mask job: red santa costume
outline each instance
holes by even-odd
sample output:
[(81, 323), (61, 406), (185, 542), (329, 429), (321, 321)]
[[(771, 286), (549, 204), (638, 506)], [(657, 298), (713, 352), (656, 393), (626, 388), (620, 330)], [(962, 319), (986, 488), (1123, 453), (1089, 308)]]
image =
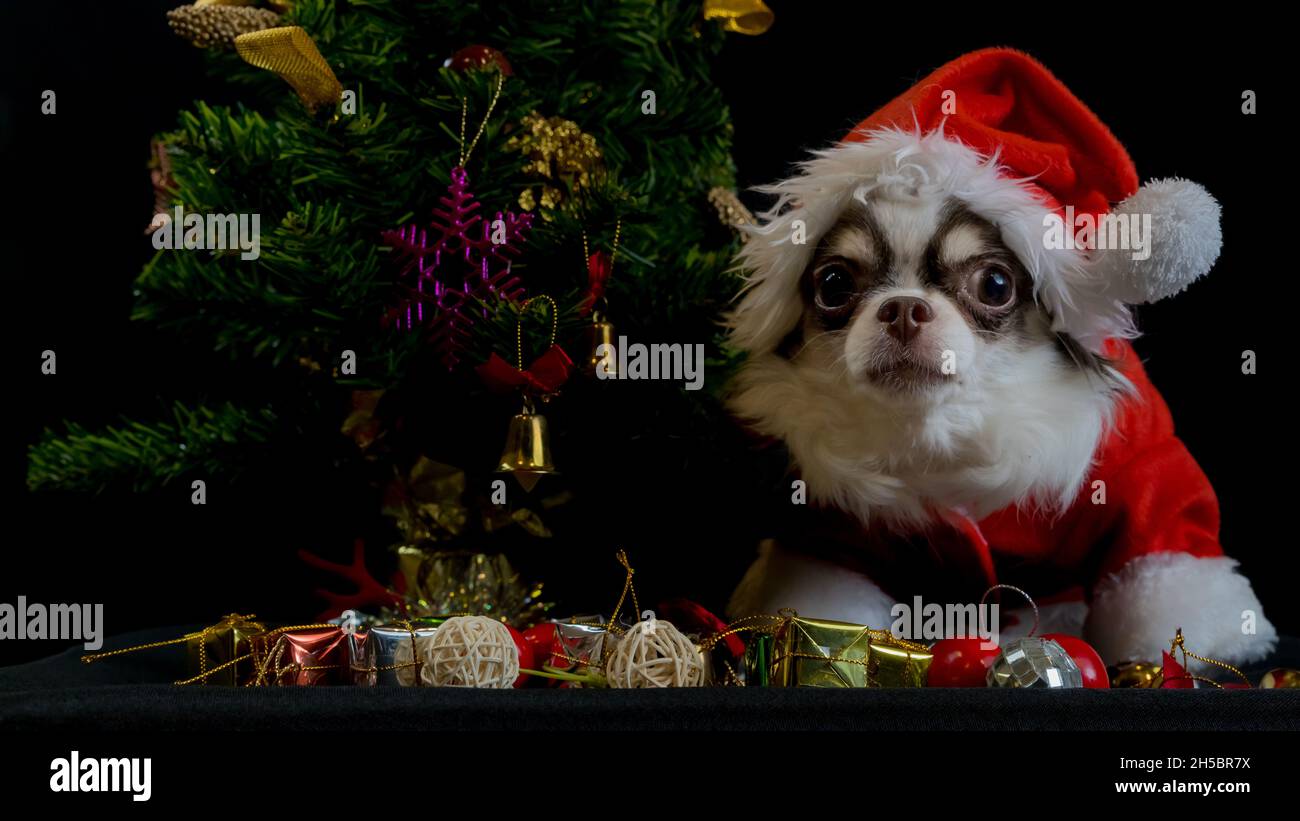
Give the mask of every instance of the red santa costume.
[[(944, 511), (959, 539), (927, 537), (927, 549), (945, 541), (944, 553), (960, 552), (974, 591), (998, 581), (1003, 565), (1049, 567), (1084, 590), (1088, 607), (1085, 634), (1109, 664), (1128, 658), (1155, 658), (1180, 627), (1205, 655), (1241, 662), (1264, 658), (1277, 640), (1254, 592), (1218, 542), (1219, 514), (1215, 493), (1205, 475), (1176, 435), (1169, 410), (1126, 339), (1135, 336), (1129, 306), (1176, 295), (1215, 263), (1221, 242), (1218, 205), (1201, 187), (1180, 179), (1140, 185), (1132, 159), (1106, 126), (1042, 65), (1021, 52), (999, 48), (974, 52), (945, 65), (857, 126), (842, 143), (810, 163), (793, 195), (811, 236), (826, 230), (835, 214), (816, 210), (820, 195), (899, 173), (909, 165), (996, 226), (1033, 276), (1035, 297), (1050, 311), (1056, 329), (1109, 358), (1134, 387), (1121, 399), (1057, 509), (1047, 514), (1022, 498), (999, 510)], [(745, 261), (781, 285), (748, 297), (734, 326), (739, 346), (751, 352), (771, 350), (802, 309), (791, 295), (805, 260), (773, 242), (748, 249)], [(832, 603), (857, 595), (851, 575), (860, 569), (892, 598), (908, 595), (887, 578), (903, 566), (894, 554), (827, 566), (795, 583), (789, 604), (807, 615), (882, 623), (879, 607), (843, 608)], [(1046, 215), (1099, 216), (1109, 213), (1152, 216), (1151, 254), (1142, 260), (1126, 249), (1046, 251), (1043, 242)], [(768, 551), (762, 578), (791, 580), (783, 558)], [(736, 593), (742, 599), (762, 582), (753, 569)]]

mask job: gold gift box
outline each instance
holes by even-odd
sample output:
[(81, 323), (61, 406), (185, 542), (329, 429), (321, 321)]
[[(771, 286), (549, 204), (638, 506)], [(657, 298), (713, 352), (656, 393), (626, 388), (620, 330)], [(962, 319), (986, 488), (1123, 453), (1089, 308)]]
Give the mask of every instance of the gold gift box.
[[(252, 657), (252, 639), (266, 631), (261, 623), (236, 614), (232, 614), (216, 624), (186, 636), (187, 661), (188, 677), (200, 677), (195, 684), (222, 685), (241, 685), (251, 680), (256, 665)], [(213, 672), (209, 672), (242, 657), (248, 657)]]
[(793, 617), (786, 620), (777, 631), (772, 655), (770, 685), (778, 687), (884, 688), (924, 686), (932, 654), (924, 647), (895, 639), (888, 632), (843, 622)]

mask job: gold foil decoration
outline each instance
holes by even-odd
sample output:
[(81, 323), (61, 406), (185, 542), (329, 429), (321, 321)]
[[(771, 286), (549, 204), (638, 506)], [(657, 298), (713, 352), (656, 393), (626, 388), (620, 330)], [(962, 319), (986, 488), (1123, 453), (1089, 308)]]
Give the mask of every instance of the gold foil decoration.
[(398, 567), (407, 584), (405, 594), (409, 611), (414, 617), (433, 617), (451, 614), (490, 616), (514, 625), (527, 625), (539, 620), (550, 605), (542, 601), (542, 584), (525, 584), (504, 554), (479, 553), (468, 550), (430, 550), (409, 546), (398, 547)]
[(323, 104), (336, 104), (342, 96), (342, 86), (306, 31), (297, 25), (263, 30), (241, 35), (235, 39), (235, 46), (240, 57), (250, 64), (276, 73), (292, 86), (306, 107), (312, 111)]
[(719, 20), (726, 31), (755, 36), (764, 34), (774, 22), (774, 15), (770, 8), (761, 0), (704, 0), (703, 15), (706, 20)]
[(406, 475), (395, 479), (385, 490), (383, 505), (384, 514), (392, 517), (407, 544), (419, 545), (448, 541), (465, 533), (470, 513), (463, 501), (466, 484), (465, 473), (458, 468), (421, 456)]
[[(380, 418), (375, 413), (384, 393), (383, 389), (362, 391), (358, 390), (351, 393), (351, 411), (341, 427), (341, 433), (353, 440), (361, 451), (365, 451), (384, 434)], [(313, 372), (319, 372), (322, 365), (308, 357), (300, 357), (299, 363)]]
[(537, 112), (532, 112), (521, 119), (523, 132), (512, 137), (506, 143), (506, 150), (520, 152), (528, 156), (523, 171), (526, 175), (546, 180), (535, 189), (525, 189), (519, 196), (519, 203), (522, 210), (531, 211), (539, 205), (544, 209), (553, 209), (562, 204), (565, 194), (561, 184), (573, 194), (590, 186), (595, 178), (603, 171), (603, 155), (594, 137), (582, 131), (575, 122), (558, 117), (544, 117)]

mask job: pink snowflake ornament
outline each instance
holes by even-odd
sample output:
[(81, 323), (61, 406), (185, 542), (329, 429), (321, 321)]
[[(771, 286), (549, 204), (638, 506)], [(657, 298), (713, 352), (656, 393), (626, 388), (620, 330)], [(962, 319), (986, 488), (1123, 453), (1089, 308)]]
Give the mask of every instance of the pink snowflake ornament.
[(511, 272), (512, 259), (519, 255), (534, 215), (497, 212), (493, 220), (484, 220), (479, 203), (468, 189), (468, 176), (463, 168), (455, 167), (446, 194), (440, 197), (427, 228), (414, 223), (383, 234), (402, 262), (399, 305), (389, 313), (389, 320), (407, 329), (428, 327), (434, 344), (447, 368), (455, 368), (475, 320), (488, 313), (481, 303), (501, 299), (517, 302), (525, 292), (522, 281)]

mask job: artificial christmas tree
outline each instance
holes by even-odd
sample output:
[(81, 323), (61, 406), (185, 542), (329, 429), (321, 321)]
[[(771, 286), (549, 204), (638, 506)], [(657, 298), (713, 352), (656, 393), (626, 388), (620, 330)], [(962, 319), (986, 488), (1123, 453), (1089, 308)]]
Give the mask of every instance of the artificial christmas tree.
[[(257, 258), (225, 250), (161, 250), (137, 278), (134, 319), (157, 329), (159, 343), (227, 353), (244, 389), (165, 398), (167, 412), (91, 430), (73, 419), (47, 432), (29, 453), (28, 484), (34, 489), (97, 490), (125, 483), (144, 493), (196, 478), (225, 483), (253, 472), (292, 484), (328, 471), (350, 504), (373, 511), (377, 524), (369, 534), (341, 534), (340, 545), (285, 545), (343, 557), (353, 535), (370, 535), (372, 566), (382, 544), (411, 546), (408, 534), (382, 524), (379, 500), (399, 496), (422, 459), (464, 469), (463, 524), (448, 535), (489, 551), (487, 534), (551, 535), (540, 513), (565, 501), (594, 529), (628, 518), (603, 492), (618, 481), (632, 495), (647, 477), (643, 459), (651, 445), (662, 473), (688, 475), (692, 459), (709, 464), (721, 412), (712, 391), (683, 391), (680, 381), (642, 382), (631, 391), (587, 377), (564, 386), (564, 417), (551, 416), (552, 445), (567, 474), (526, 495), (511, 483), (505, 498), (492, 498), (502, 432), (518, 406), (493, 395), (475, 371), (495, 355), (514, 366), (517, 349), (533, 358), (553, 341), (584, 361), (594, 325), (612, 314), (628, 338), (706, 346), (710, 388), (720, 387), (728, 372), (715, 320), (740, 283), (727, 267), (738, 240), (718, 223), (708, 192), (734, 189), (730, 117), (708, 74), (727, 34), (694, 3), (519, 2), (486, 9), (457, 2), (404, 3), (303, 0), (288, 7), (275, 28), (237, 37), (236, 49), (207, 52), (215, 73), (241, 91), (233, 107), (196, 103), (157, 144), (167, 175), (158, 208), (183, 206), (186, 213), (260, 215)], [(618, 271), (595, 282), (588, 250), (617, 248)], [(522, 312), (526, 299), (548, 295), (556, 309)], [(600, 556), (620, 534), (603, 529)], [(504, 220), (505, 241), (492, 235)]]

